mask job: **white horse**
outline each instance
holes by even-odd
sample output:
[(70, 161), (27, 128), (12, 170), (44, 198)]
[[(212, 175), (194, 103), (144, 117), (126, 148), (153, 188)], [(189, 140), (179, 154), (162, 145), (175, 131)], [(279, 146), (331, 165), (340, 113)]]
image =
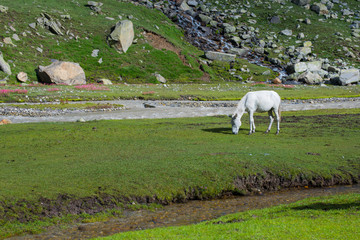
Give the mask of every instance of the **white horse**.
[(273, 111), (275, 115), (277, 122), (277, 130), (276, 134), (279, 134), (280, 128), (280, 108), (281, 98), (276, 92), (272, 91), (256, 91), (254, 92), (248, 92), (240, 101), (232, 117), (232, 131), (234, 134), (238, 134), (239, 129), (241, 125), (241, 118), (244, 113), (247, 112), (249, 113), (250, 126), (250, 130), (249, 135), (255, 132), (255, 127), (254, 120), (253, 116), (254, 112), (268, 112), (270, 119), (270, 123), (266, 133), (270, 131), (272, 124), (274, 120)]

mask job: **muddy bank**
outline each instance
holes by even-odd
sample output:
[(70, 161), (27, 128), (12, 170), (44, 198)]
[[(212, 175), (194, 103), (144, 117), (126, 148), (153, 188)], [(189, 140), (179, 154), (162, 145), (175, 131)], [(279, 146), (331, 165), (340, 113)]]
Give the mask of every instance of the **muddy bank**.
[(129, 211), (125, 210), (122, 217), (112, 219), (104, 222), (86, 223), (67, 227), (66, 229), (58, 227), (53, 227), (46, 232), (36, 235), (29, 235), (10, 238), (11, 239), (58, 239), (87, 239), (102, 236), (108, 236), (120, 232), (146, 229), (158, 227), (177, 226), (192, 224), (216, 218), (228, 214), (255, 209), (269, 207), (281, 204), (288, 204), (308, 197), (325, 196), (337, 194), (354, 193), (360, 193), (360, 185), (347, 185), (342, 186), (323, 188), (304, 188), (298, 187), (279, 191), (275, 193), (273, 192), (260, 193), (247, 196), (235, 197), (232, 196), (219, 199), (202, 201), (192, 201), (185, 203), (171, 204), (155, 211), (144, 210), (134, 211)]
[(170, 205), (174, 203), (185, 203), (191, 200), (200, 200), (219, 199), (231, 196), (247, 196), (263, 194), (277, 191), (281, 189), (305, 188), (325, 187), (337, 185), (351, 185), (359, 182), (360, 176), (355, 176), (344, 173), (344, 176), (334, 176), (327, 179), (320, 176), (308, 179), (304, 176), (300, 175), (289, 178), (275, 175), (269, 172), (265, 173), (246, 177), (238, 177), (234, 179), (231, 189), (224, 189), (214, 195), (204, 195), (202, 187), (188, 189), (169, 200), (161, 199), (156, 196), (149, 196), (141, 197), (137, 196), (129, 197), (117, 196), (99, 192), (90, 197), (83, 198), (79, 198), (69, 195), (61, 195), (54, 199), (41, 198), (35, 202), (30, 202), (23, 200), (13, 203), (0, 201), (0, 205), (2, 210), (0, 213), (1, 219), (8, 221), (17, 221), (24, 223), (54, 217), (63, 216), (66, 214), (80, 214), (84, 213), (93, 214), (110, 209), (117, 209), (126, 210), (126, 204), (143, 204), (158, 203), (164, 205)]

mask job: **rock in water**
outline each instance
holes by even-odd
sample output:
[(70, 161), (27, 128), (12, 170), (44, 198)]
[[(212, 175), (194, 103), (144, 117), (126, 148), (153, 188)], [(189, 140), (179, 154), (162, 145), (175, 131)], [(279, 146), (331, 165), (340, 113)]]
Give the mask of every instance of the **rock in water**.
[(118, 51), (126, 53), (126, 52), (131, 45), (133, 41), (134, 37), (134, 33), (133, 24), (130, 20), (124, 20), (118, 22), (109, 37), (109, 40), (111, 40), (115, 42), (115, 44), (113, 44)]
[(4, 72), (9, 75), (11, 75), (12, 72), (11, 71), (10, 65), (3, 59), (3, 55), (1, 51), (0, 54), (0, 69)]
[(71, 85), (86, 84), (86, 79), (84, 71), (78, 63), (57, 61), (48, 66), (39, 66), (38, 76), (40, 81), (44, 83), (49, 83), (62, 84)]

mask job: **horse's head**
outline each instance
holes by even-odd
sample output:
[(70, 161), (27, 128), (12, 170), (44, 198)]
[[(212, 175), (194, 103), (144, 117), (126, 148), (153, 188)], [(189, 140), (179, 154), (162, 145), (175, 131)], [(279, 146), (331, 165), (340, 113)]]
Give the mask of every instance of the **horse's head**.
[(236, 113), (232, 115), (231, 118), (232, 127), (232, 131), (234, 134), (238, 134), (239, 129), (241, 125), (241, 123), (240, 116)]

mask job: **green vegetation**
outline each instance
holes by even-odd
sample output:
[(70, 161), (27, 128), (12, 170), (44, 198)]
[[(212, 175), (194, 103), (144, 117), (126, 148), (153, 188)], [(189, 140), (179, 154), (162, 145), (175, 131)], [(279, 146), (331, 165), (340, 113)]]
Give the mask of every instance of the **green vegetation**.
[[(206, 66), (202, 67), (207, 73), (199, 69), (201, 64), (199, 60), (203, 53), (185, 41), (183, 32), (162, 13), (157, 10), (135, 5), (131, 3), (108, 0), (103, 0), (102, 14), (93, 14), (92, 10), (85, 6), (88, 0), (72, 1), (67, 1), (59, 5), (57, 0), (39, 1), (28, 3), (21, 1), (5, 0), (1, 3), (9, 8), (8, 13), (0, 15), (1, 22), (6, 22), (14, 28), (21, 41), (12, 40), (16, 46), (5, 44), (3, 51), (5, 60), (11, 62), (12, 74), (8, 82), (16, 83), (16, 74), (21, 71), (26, 72), (32, 82), (37, 80), (36, 71), (39, 65), (47, 66), (54, 59), (79, 63), (85, 72), (88, 82), (95, 82), (99, 79), (106, 78), (116, 83), (157, 83), (153, 73), (160, 73), (170, 83), (183, 83), (231, 80), (225, 76), (218, 78), (219, 73)], [(119, 15), (123, 19), (130, 17), (134, 25), (136, 43), (131, 46), (125, 54), (120, 54), (113, 48), (109, 46), (106, 39), (119, 19)], [(53, 18), (59, 20), (64, 28), (64, 35), (54, 35), (48, 30), (39, 27), (35, 30), (29, 27), (29, 23), (35, 23), (42, 13), (47, 13)], [(276, 74), (272, 71), (270, 76), (261, 76), (264, 68), (248, 63), (247, 64), (260, 81), (265, 81)], [(5, 23), (0, 30), (1, 39), (5, 37), (11, 37), (13, 33)], [(91, 54), (94, 49), (99, 49), (99, 57), (92, 57)], [(148, 37), (148, 33), (153, 33), (158, 37), (154, 40)], [(61, 15), (70, 15), (71, 19), (63, 19)], [(7, 77), (4, 73), (0, 71), (0, 79)], [(40, 48), (44, 51), (40, 52), (36, 49)], [(114, 20), (106, 19), (111, 16)], [(102, 62), (98, 63), (101, 57)]]
[[(57, 86), (55, 92), (53, 86), (43, 85), (39, 84), (25, 87), (20, 87), (15, 85), (7, 86), (0, 86), (0, 102), (47, 102), (52, 101), (65, 102), (91, 100), (108, 100), (129, 99), (164, 100), (240, 100), (248, 91), (265, 90), (273, 90), (279, 93), (282, 99), (311, 99), (341, 97), (360, 97), (360, 85), (350, 86), (315, 86), (293, 85), (271, 85), (260, 83), (249, 84), (233, 83), (232, 82), (219, 84), (171, 84), (167, 85), (157, 84), (122, 84), (107, 86), (107, 90), (92, 90), (80, 89), (73, 86)], [(18, 90), (18, 92), (2, 93), (5, 90)]]
[(348, 194), (328, 197), (314, 198), (309, 198), (292, 204), (273, 207), (264, 209), (248, 211), (225, 216), (211, 221), (204, 222), (199, 224), (181, 227), (158, 228), (150, 230), (127, 232), (100, 239), (109, 239), (113, 240), (122, 239), (270, 239), (276, 240), (281, 239), (359, 239), (360, 235), (360, 231), (358, 227), (360, 223), (360, 194)]
[[(312, 185), (322, 185), (331, 182), (348, 182), (358, 178), (360, 171), (359, 147), (360, 137), (359, 119), (360, 110), (329, 110), (283, 113), (283, 120), (280, 135), (264, 134), (268, 123), (268, 117), (264, 115), (257, 116), (256, 120), (258, 133), (248, 137), (248, 121), (245, 116), (238, 136), (231, 134), (229, 120), (226, 116), (183, 119), (100, 121), (94, 121), (83, 123), (45, 123), (5, 125), (0, 127), (0, 195), (1, 237), (28, 230), (22, 226), (46, 219), (53, 206), (57, 211), (54, 217), (67, 214), (67, 206), (71, 205), (73, 200), (79, 199), (84, 202), (82, 212), (91, 209), (96, 212), (108, 209), (122, 209), (127, 202), (147, 198), (154, 202), (162, 202), (185, 199), (189, 197), (203, 198), (212, 198), (229, 191), (239, 195), (248, 189), (238, 188), (234, 179), (257, 175), (260, 179), (269, 177), (282, 178), (284, 183), (290, 183), (298, 181)], [(274, 183), (273, 189), (282, 187)], [(95, 199), (94, 204), (88, 199)]]

